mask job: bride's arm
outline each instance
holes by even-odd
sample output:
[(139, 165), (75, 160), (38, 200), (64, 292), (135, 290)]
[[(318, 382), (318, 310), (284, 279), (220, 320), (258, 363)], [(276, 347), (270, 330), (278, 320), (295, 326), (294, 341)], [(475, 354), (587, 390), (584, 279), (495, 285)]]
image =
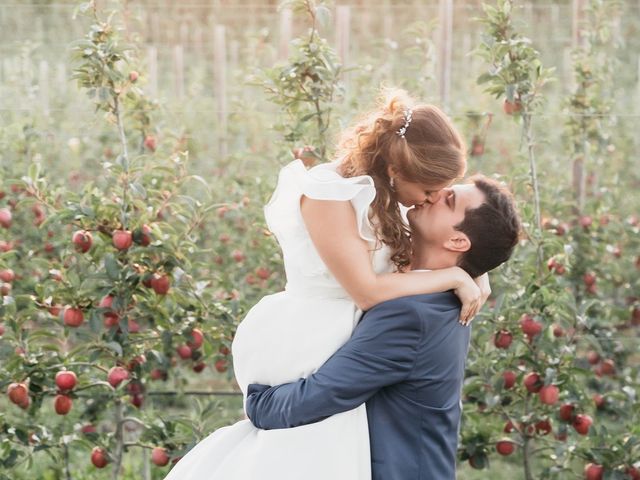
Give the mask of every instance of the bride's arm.
[(359, 236), (355, 211), (349, 201), (335, 201), (315, 200), (303, 197), (301, 203), (302, 215), (311, 238), (320, 256), (331, 272), (360, 308), (366, 310), (384, 301), (404, 296), (455, 290), (463, 305), (460, 318), (462, 323), (468, 323), (477, 312), (480, 305), (481, 294), (478, 286), (470, 276), (459, 267), (454, 267), (426, 272), (375, 274), (371, 263), (368, 243)]

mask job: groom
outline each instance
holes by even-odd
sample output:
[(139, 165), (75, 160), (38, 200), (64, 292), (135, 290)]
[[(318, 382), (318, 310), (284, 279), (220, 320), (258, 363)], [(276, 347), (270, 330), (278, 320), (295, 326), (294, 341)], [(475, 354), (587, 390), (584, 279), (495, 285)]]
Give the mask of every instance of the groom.
[[(461, 409), (461, 394), (470, 330), (459, 323), (460, 303), (452, 291), (434, 294), (404, 297), (380, 303), (365, 313), (349, 341), (332, 356), (317, 372), (305, 379), (279, 386), (249, 385), (246, 406), (247, 414), (255, 426), (262, 429), (288, 428), (316, 422), (366, 403), (369, 426), (373, 480), (446, 480), (455, 478), (455, 464)], [(520, 225), (512, 197), (497, 182), (477, 175), (468, 183), (443, 190), (436, 203), (417, 206), (408, 212), (413, 244), (412, 270), (439, 269), (457, 265), (475, 277), (498, 266), (509, 258), (518, 240)]]

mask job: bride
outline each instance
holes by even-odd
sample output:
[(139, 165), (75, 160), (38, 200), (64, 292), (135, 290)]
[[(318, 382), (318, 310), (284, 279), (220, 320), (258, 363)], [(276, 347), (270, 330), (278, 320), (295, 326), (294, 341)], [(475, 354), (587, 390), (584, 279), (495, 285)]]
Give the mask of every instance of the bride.
[[(240, 323), (232, 347), (236, 379), (246, 398), (249, 383), (277, 385), (309, 376), (348, 340), (362, 313), (378, 303), (398, 297), (453, 289), (463, 303), (461, 322), (468, 323), (489, 294), (487, 276), (474, 280), (458, 267), (407, 275), (401, 272), (408, 266), (410, 255), (409, 235), (399, 208), (437, 201), (441, 190), (463, 175), (466, 168), (465, 144), (449, 119), (435, 106), (414, 103), (404, 90), (394, 89), (382, 96), (377, 108), (362, 117), (354, 126), (343, 133), (336, 160), (307, 170), (300, 159), (282, 168), (274, 194), (264, 209), (267, 223), (282, 248), (287, 281), (285, 291), (262, 298)], [(371, 480), (368, 426), (364, 404), (357, 408), (309, 425), (284, 430), (258, 430), (247, 420), (219, 429), (204, 439), (176, 464), (165, 480), (301, 480)]]

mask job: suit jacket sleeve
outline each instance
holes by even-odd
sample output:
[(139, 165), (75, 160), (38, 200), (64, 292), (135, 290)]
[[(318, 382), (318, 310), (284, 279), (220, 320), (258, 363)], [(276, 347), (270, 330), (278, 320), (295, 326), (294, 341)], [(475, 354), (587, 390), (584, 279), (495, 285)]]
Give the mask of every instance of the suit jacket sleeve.
[(273, 387), (261, 385), (249, 385), (246, 407), (247, 414), (256, 428), (273, 429), (292, 427), (316, 422), (335, 414), (353, 409), (366, 401), (382, 387), (403, 381), (408, 377), (415, 364), (418, 347), (422, 334), (422, 324), (417, 313), (406, 300), (394, 300), (377, 305), (365, 314), (350, 340), (331, 357), (318, 371), (307, 378), (291, 383)]

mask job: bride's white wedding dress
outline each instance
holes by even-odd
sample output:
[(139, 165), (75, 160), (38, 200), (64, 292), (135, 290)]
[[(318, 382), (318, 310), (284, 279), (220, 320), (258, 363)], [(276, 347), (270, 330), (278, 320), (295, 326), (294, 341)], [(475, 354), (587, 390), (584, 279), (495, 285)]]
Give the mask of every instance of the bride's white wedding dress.
[[(376, 194), (372, 178), (368, 176), (344, 178), (337, 173), (338, 162), (326, 163), (307, 170), (299, 159), (281, 169), (275, 192), (265, 208), (265, 215), (269, 229), (274, 233), (282, 249), (287, 279), (286, 291), (263, 297), (251, 310), (239, 326), (232, 347), (235, 375), (245, 397), (249, 383), (276, 385), (293, 381), (312, 374), (341, 346), (349, 339), (362, 313), (325, 266), (312, 243), (300, 214), (300, 199), (303, 194), (315, 199), (350, 201), (355, 211), (360, 235), (370, 243), (372, 266), (377, 273), (392, 271), (388, 247), (379, 248), (368, 216), (370, 206)], [(164, 480), (370, 480), (370, 452), (366, 411), (364, 404), (356, 409), (336, 415), (317, 423), (290, 429), (264, 431), (257, 429), (247, 419), (217, 430), (199, 443), (178, 463)]]

